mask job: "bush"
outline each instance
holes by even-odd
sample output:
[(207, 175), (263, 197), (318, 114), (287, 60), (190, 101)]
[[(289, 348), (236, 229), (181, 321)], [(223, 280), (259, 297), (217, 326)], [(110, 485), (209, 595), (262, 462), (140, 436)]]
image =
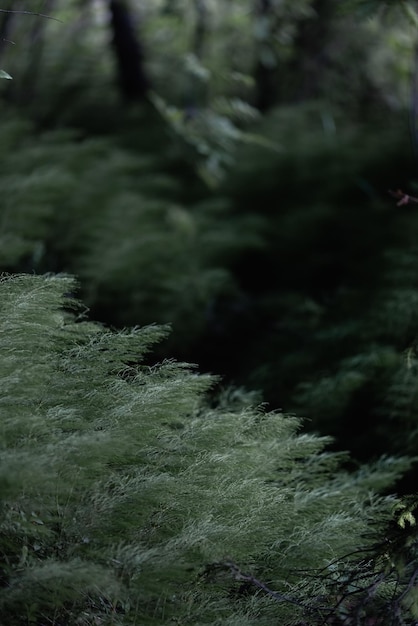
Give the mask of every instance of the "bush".
[[(217, 299), (229, 292), (232, 299), (238, 288), (228, 268), (241, 250), (261, 245), (257, 233), (259, 221), (256, 216), (232, 217), (225, 200), (207, 193), (205, 197), (195, 179), (182, 177), (170, 171), (172, 161), (169, 156), (157, 156), (155, 152), (144, 150), (140, 156), (132, 150), (123, 149), (110, 139), (82, 139), (79, 134), (69, 131), (56, 131), (38, 136), (28, 124), (8, 115), (8, 123), (1, 126), (1, 182), (2, 188), (0, 248), (1, 268), (10, 271), (74, 271), (80, 279), (84, 301), (91, 307), (95, 318), (117, 326), (154, 323), (171, 323), (175, 330), (171, 347), (178, 352), (185, 351), (207, 328), (211, 321), (211, 311)], [(170, 141), (167, 136), (167, 151), (170, 152)]]
[[(300, 624), (305, 614), (310, 624), (349, 605), (338, 599), (349, 566), (356, 567), (353, 554), (372, 549), (380, 530), (389, 524), (394, 498), (371, 496), (372, 487), (385, 490), (408, 465), (406, 460), (387, 459), (351, 475), (338, 468), (342, 456), (324, 452), (325, 438), (297, 434), (298, 420), (252, 407), (250, 396), (236, 390), (225, 393), (214, 406), (209, 404), (205, 394), (214, 380), (194, 373), (186, 365), (169, 361), (148, 367), (143, 364), (144, 355), (166, 331), (154, 326), (111, 333), (82, 319), (70, 295), (76, 286), (70, 278), (21, 276), (2, 278), (0, 303), (2, 411), (0, 483), (2, 492), (0, 613), (6, 624), (163, 624), (171, 620), (186, 623)], [(381, 556), (369, 561), (368, 581), (376, 577), (376, 590), (358, 609), (381, 607), (388, 589), (392, 589), (395, 573), (390, 571), (380, 580)], [(414, 592), (397, 581), (399, 602)]]
[(264, 232), (264, 248), (238, 270), (245, 278), (241, 281), (253, 309), (245, 349), (250, 361), (235, 352), (232, 370), (239, 381), (252, 388), (261, 388), (272, 405), (310, 416), (310, 428), (336, 436), (340, 447), (351, 449), (363, 459), (386, 452), (416, 452), (415, 387), (414, 367), (417, 319), (416, 261), (417, 216), (414, 206), (398, 207), (387, 191), (401, 187), (410, 190), (415, 167), (405, 129), (394, 119), (389, 131), (378, 124), (362, 128), (353, 127), (323, 105), (310, 105), (277, 112), (264, 122), (264, 131), (283, 151), (274, 153), (252, 148), (242, 155), (227, 189), (240, 211), (252, 211), (256, 201), (269, 227)]

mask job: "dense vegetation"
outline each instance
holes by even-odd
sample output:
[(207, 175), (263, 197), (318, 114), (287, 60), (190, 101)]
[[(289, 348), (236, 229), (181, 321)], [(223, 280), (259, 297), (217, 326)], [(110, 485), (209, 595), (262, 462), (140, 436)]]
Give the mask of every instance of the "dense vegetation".
[(9, 0), (0, 14), (0, 52), (3, 72), (0, 125), (0, 316), (1, 444), (0, 623), (9, 625), (280, 624), (287, 626), (410, 626), (418, 620), (417, 573), (417, 457), (418, 199), (415, 150), (417, 110), (416, 3), (319, 0), (144, 1), (140, 7), (124, 0), (27, 4)]
[[(355, 557), (360, 561), (377, 539), (379, 528), (389, 524), (394, 499), (370, 497), (371, 488), (385, 489), (408, 465), (407, 461), (388, 459), (354, 474), (338, 471), (339, 457), (322, 452), (325, 441), (311, 435), (296, 435), (297, 420), (278, 414), (270, 414), (251, 406), (251, 398), (240, 392), (227, 392), (210, 408), (202, 397), (212, 380), (192, 372), (183, 365), (168, 361), (154, 367), (141, 365), (141, 357), (164, 331), (154, 326), (114, 334), (59, 310), (58, 306), (75, 307), (67, 295), (75, 289), (70, 279), (19, 276), (1, 282), (2, 336), (2, 403), (4, 414), (2, 433), (2, 584), (0, 607), (9, 624), (36, 623), (92, 623), (93, 617), (111, 623), (236, 623), (296, 623), (299, 615), (311, 615), (312, 624), (328, 613), (347, 611), (350, 600), (343, 574)], [(355, 612), (380, 611), (389, 593), (393, 604), (407, 602), (409, 569), (398, 573), (396, 564), (382, 563), (369, 563), (358, 582), (363, 588)], [(259, 579), (275, 590), (262, 596), (256, 593)], [(367, 598), (369, 582), (381, 576), (373, 598)], [(309, 584), (304, 571), (319, 571)], [(347, 600), (337, 601), (340, 594), (347, 594)]]

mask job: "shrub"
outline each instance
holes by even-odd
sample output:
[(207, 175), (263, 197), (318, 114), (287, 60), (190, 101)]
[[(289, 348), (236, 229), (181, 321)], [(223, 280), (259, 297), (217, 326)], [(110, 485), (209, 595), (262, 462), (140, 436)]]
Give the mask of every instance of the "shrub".
[[(297, 433), (298, 419), (256, 408), (247, 393), (229, 390), (214, 404), (205, 395), (214, 380), (193, 372), (188, 366), (170, 361), (151, 366), (143, 365), (143, 356), (166, 331), (156, 326), (111, 332), (83, 320), (71, 296), (75, 287), (72, 278), (22, 275), (2, 278), (0, 303), (2, 412), (0, 485), (2, 494), (0, 611), (4, 624), (162, 624), (171, 621), (186, 624), (269, 624), (273, 621), (283, 624), (315, 623), (326, 615), (339, 614), (355, 604), (349, 593), (346, 600), (338, 599), (349, 581), (350, 564), (365, 578), (358, 610), (382, 610), (388, 591), (400, 602), (413, 592), (380, 553), (369, 559), (366, 577), (360, 566), (379, 535), (390, 522), (394, 498), (372, 495), (373, 488), (386, 489), (408, 466), (408, 460), (387, 459), (350, 475), (340, 468), (341, 456), (323, 451), (328, 439)], [(370, 580), (375, 580), (375, 590), (370, 594)], [(383, 550), (391, 552), (386, 538)]]
[[(144, 150), (141, 154), (118, 146), (117, 141), (105, 138), (82, 139), (79, 134), (66, 130), (37, 135), (29, 125), (5, 113), (8, 123), (1, 126), (1, 183), (2, 189), (0, 243), (0, 264), (4, 271), (71, 271), (79, 277), (84, 299), (96, 318), (118, 326), (154, 323), (171, 323), (175, 330), (171, 346), (180, 352), (199, 337), (211, 322), (211, 311), (216, 300), (227, 292), (239, 290), (229, 268), (241, 249), (260, 245), (257, 235), (259, 221), (256, 216), (239, 217), (230, 214), (228, 204), (224, 199), (190, 188), (197, 187), (196, 180), (170, 171), (171, 157)], [(167, 136), (167, 152), (171, 144)]]

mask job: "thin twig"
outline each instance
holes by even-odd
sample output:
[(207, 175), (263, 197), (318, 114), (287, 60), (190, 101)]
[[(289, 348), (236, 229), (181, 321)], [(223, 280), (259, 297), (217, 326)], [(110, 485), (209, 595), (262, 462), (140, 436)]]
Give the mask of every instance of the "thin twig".
[(40, 17), (47, 19), (49, 19), (63, 23), (61, 22), (63, 21), (59, 19), (49, 15), (29, 11), (21, 10), (14, 10), (0, 9), (0, 13), (6, 13), (17, 14), (30, 15)]
[(268, 595), (279, 602), (286, 602), (305, 609), (311, 610), (314, 608), (319, 611), (329, 611), (329, 607), (310, 607), (305, 603), (297, 600), (288, 595), (272, 590), (264, 583), (253, 576), (253, 575), (242, 572), (238, 566), (232, 561), (225, 561), (216, 565), (221, 568), (228, 569), (234, 575), (235, 580), (249, 583), (254, 586), (263, 591)]
[(412, 136), (412, 141), (415, 154), (417, 157), (418, 151), (418, 41), (416, 41), (414, 46), (413, 61), (412, 89), (411, 92), (411, 101), (410, 124)]
[(410, 195), (403, 192), (399, 189), (395, 191), (389, 190), (389, 194), (393, 197), (397, 199), (398, 199), (397, 206), (403, 206), (412, 203), (418, 203), (418, 198), (411, 196)]
[(416, 581), (418, 577), (418, 567), (413, 573), (409, 581), (407, 586), (403, 592), (398, 596), (398, 602), (399, 602), (405, 598), (405, 597), (414, 586)]

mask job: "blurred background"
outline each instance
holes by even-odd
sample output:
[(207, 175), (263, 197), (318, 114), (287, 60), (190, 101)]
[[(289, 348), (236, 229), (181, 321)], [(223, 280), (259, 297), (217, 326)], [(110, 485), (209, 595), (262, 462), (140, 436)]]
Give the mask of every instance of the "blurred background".
[(417, 335), (418, 329), (418, 203), (399, 206), (388, 190), (417, 194), (418, 20), (416, 1), (283, 0), (4, 0), (0, 14), (0, 68), (12, 77), (0, 83), (0, 263), (2, 272), (65, 272), (78, 276), (80, 294), (92, 319), (117, 328), (155, 323), (171, 325), (171, 336), (157, 348), (158, 357), (198, 362), (200, 369), (222, 375), (222, 382), (257, 390), (270, 407), (305, 415), (307, 429), (335, 436), (335, 448), (349, 449), (358, 460), (371, 459), (383, 453), (416, 453), (418, 433)]

